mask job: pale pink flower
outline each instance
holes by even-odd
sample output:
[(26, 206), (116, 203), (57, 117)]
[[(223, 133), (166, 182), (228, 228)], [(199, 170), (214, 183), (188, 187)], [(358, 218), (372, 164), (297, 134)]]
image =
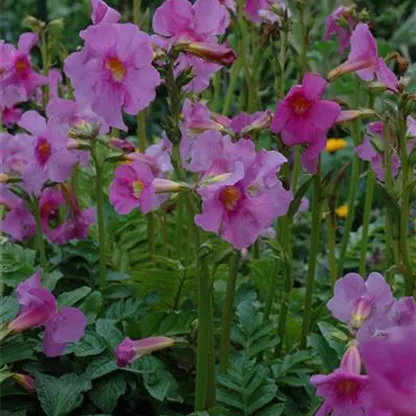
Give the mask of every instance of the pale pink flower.
[[(334, 34), (338, 37), (338, 49), (341, 54), (346, 50), (350, 43), (351, 33), (354, 28), (356, 23), (352, 15), (352, 8), (344, 6), (338, 6), (326, 19), (326, 31), (324, 36), (324, 40), (329, 41)], [(343, 19), (347, 25), (347, 27), (345, 27), (339, 23), (339, 19)]]

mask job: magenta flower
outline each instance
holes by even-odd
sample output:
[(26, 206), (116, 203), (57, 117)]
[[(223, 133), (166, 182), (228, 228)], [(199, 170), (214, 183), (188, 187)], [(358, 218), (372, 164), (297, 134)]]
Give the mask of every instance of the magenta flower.
[(148, 213), (154, 206), (156, 189), (153, 185), (154, 175), (150, 167), (145, 163), (135, 161), (131, 163), (118, 166), (115, 171), (115, 176), (109, 188), (109, 197), (110, 201), (117, 213), (124, 215), (130, 213), (133, 209), (138, 208), (144, 213)]
[(127, 336), (118, 346), (115, 350), (115, 354), (117, 359), (117, 367), (123, 367), (131, 363), (145, 354), (149, 354), (155, 351), (163, 349), (170, 347), (174, 344), (174, 340), (170, 338), (161, 336), (157, 336), (155, 337), (151, 337), (138, 340), (132, 340)]
[[(324, 36), (324, 40), (329, 41), (334, 34), (338, 37), (338, 49), (341, 54), (346, 50), (350, 43), (351, 33), (354, 28), (356, 23), (352, 15), (352, 8), (344, 6), (338, 6), (326, 19), (326, 31)], [(338, 23), (341, 18), (347, 23), (348, 27), (346, 28)]]
[(117, 23), (121, 17), (119, 12), (108, 6), (104, 1), (100, 0), (91, 0), (92, 10), (93, 8), (91, 18), (95, 26), (101, 23)]
[(20, 36), (17, 49), (12, 45), (2, 42), (0, 46), (0, 85), (1, 89), (5, 89), (5, 92), (15, 93), (8, 89), (12, 86), (18, 89), (21, 96), (21, 101), (25, 101), (32, 92), (39, 86), (47, 83), (47, 79), (34, 71), (32, 67), (29, 52), (38, 41), (38, 36), (33, 33), (25, 33)]
[(26, 207), (25, 202), (18, 197), (8, 189), (6, 185), (0, 183), (0, 205), (4, 206), (6, 212), (3, 218), (0, 222), (0, 227), (1, 231), (11, 236), (14, 240), (23, 241), (30, 239), (36, 234), (36, 227), (34, 218), (30, 211)]
[(41, 272), (39, 271), (25, 281), (19, 284), (16, 290), (16, 295), (20, 306), (19, 315), (8, 324), (8, 329), (14, 332), (22, 332), (30, 328), (37, 326), (44, 326), (43, 351), (49, 357), (54, 357), (59, 355), (65, 350), (66, 346), (69, 342), (76, 342), (83, 336), (87, 323), (87, 319), (84, 313), (77, 308), (70, 307), (66, 307), (57, 313), (57, 307), (56, 300), (52, 293), (48, 290), (40, 287), (41, 277)]
[[(19, 88), (13, 85), (8, 86), (0, 88), (0, 110), (1, 122), (7, 127), (11, 127), (18, 122), (23, 111), (15, 106), (22, 101), (23, 101), (24, 95), (21, 88)], [(2, 49), (0, 44), (0, 54)], [(0, 87), (1, 85), (1, 75), (0, 77)], [(1, 71), (1, 63), (0, 65), (0, 73)]]
[(30, 156), (31, 137), (26, 134), (18, 134), (14, 136), (7, 133), (0, 133), (0, 156), (2, 163), (2, 171), (5, 173), (9, 173), (20, 174), (26, 165)]
[(26, 391), (30, 393), (34, 393), (35, 391), (35, 382), (34, 378), (28, 375), (24, 374), (17, 373), (13, 373), (12, 378), (15, 382), (22, 386)]
[(383, 320), (393, 305), (394, 299), (389, 286), (385, 281), (382, 275), (374, 272), (369, 275), (365, 282), (360, 275), (353, 273), (349, 273), (335, 283), (334, 295), (326, 305), (335, 318), (345, 323), (349, 323), (352, 329), (356, 330), (366, 326), (365, 331), (381, 320)]
[(372, 414), (378, 415), (388, 411), (390, 415), (399, 416), (413, 416), (415, 412), (416, 386), (415, 382), (416, 366), (416, 356), (415, 352), (416, 340), (416, 326), (413, 320), (413, 324), (399, 327), (393, 327), (369, 339), (360, 345), (360, 351), (369, 379), (369, 387), (372, 397)]
[(351, 51), (346, 62), (328, 73), (328, 78), (331, 80), (345, 73), (355, 72), (360, 79), (369, 82), (375, 78), (389, 89), (393, 91), (398, 91), (398, 81), (396, 76), (388, 67), (382, 58), (378, 57), (377, 47), (376, 43), (367, 24), (359, 23), (354, 30), (351, 37)]
[(27, 165), (23, 171), (22, 178), (27, 191), (36, 195), (40, 195), (43, 184), (49, 179), (54, 182), (63, 182), (71, 175), (73, 166), (76, 162), (76, 156), (66, 149), (68, 138), (57, 126), (52, 123), (46, 123), (46, 120), (35, 111), (29, 111), (24, 113), (18, 125), (28, 131), (32, 134), (31, 154)]
[(122, 110), (133, 116), (148, 106), (155, 97), (155, 89), (160, 83), (159, 73), (152, 66), (153, 53), (148, 35), (140, 31), (134, 24), (110, 24), (102, 23), (96, 26), (91, 26), (81, 33), (81, 37), (85, 40), (84, 48), (79, 52), (73, 53), (66, 59), (64, 67), (65, 72), (72, 82), (77, 101), (90, 105), (93, 112), (100, 116), (111, 126), (125, 130), (127, 129), (122, 118)]
[(351, 415), (353, 416), (366, 415), (371, 403), (371, 399), (368, 386), (369, 382), (368, 376), (360, 375), (361, 363), (360, 355), (355, 344), (348, 349), (344, 355), (339, 368), (332, 373), (327, 375), (315, 375), (311, 377), (311, 384), (317, 387), (317, 395), (326, 398), (323, 404), (316, 414), (316, 416), (335, 415)]
[(205, 230), (216, 233), (239, 249), (245, 248), (252, 244), (264, 230), (270, 226), (275, 218), (286, 213), (292, 198), (292, 194), (284, 189), (281, 183), (276, 179), (276, 173), (286, 160), (282, 155), (274, 151), (267, 152), (263, 150), (259, 152), (252, 163), (247, 167), (240, 161), (235, 162), (233, 172), (222, 174), (218, 178), (206, 179), (206, 185), (202, 184), (198, 191), (203, 200), (202, 213), (195, 217), (195, 223)]
[[(217, 35), (223, 34), (228, 26), (229, 22), (228, 10), (217, 0), (197, 0), (194, 5), (187, 0), (167, 0), (158, 8), (157, 8), (153, 17), (153, 29), (157, 35), (154, 38), (154, 42), (159, 46), (168, 49), (176, 44), (187, 45), (198, 43), (201, 49), (201, 42), (207, 46), (211, 45), (213, 48), (217, 43)], [(210, 76), (221, 68), (220, 65), (208, 62), (201, 58), (183, 52), (178, 59), (175, 71), (176, 76), (187, 67), (192, 67), (195, 77), (187, 87), (196, 92), (201, 92), (208, 87)]]
[[(384, 183), (385, 177), (385, 161), (384, 154), (377, 152), (371, 143), (373, 136), (383, 140), (386, 145), (390, 145), (384, 141), (383, 127), (383, 122), (375, 122), (369, 124), (367, 130), (367, 134), (364, 139), (363, 143), (355, 148), (356, 153), (360, 159), (370, 162), (371, 167), (376, 174), (378, 180)], [(392, 178), (396, 177), (399, 171), (400, 165), (400, 158), (392, 148), (391, 161)]]
[(303, 79), (302, 85), (294, 85), (284, 99), (277, 104), (275, 115), (271, 125), (271, 130), (275, 133), (280, 133), (283, 141), (287, 146), (302, 145), (308, 146), (302, 157), (302, 162), (304, 166), (309, 172), (314, 173), (316, 169), (317, 162), (319, 155), (326, 147), (326, 135), (329, 128), (333, 125), (341, 110), (340, 106), (336, 102), (322, 99), (327, 83), (319, 74), (306, 73)]

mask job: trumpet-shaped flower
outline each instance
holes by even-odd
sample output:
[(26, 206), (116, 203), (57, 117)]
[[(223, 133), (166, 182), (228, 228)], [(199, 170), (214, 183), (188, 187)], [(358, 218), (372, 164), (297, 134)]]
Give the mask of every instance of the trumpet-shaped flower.
[(369, 391), (369, 378), (365, 375), (360, 375), (361, 363), (360, 355), (356, 346), (352, 345), (344, 355), (339, 368), (330, 374), (326, 375), (315, 375), (311, 377), (311, 383), (317, 387), (317, 395), (326, 398), (323, 404), (316, 414), (316, 416), (335, 415), (351, 415), (362, 416), (367, 414), (371, 404), (371, 397)]
[(110, 201), (117, 213), (124, 215), (130, 213), (133, 209), (138, 208), (144, 213), (148, 212), (154, 207), (156, 190), (153, 184), (154, 176), (151, 169), (146, 163), (135, 161), (131, 163), (118, 166), (115, 171), (115, 176), (110, 186), (109, 193)]
[(22, 332), (32, 327), (39, 326), (43, 326), (45, 329), (43, 340), (43, 349), (46, 356), (51, 357), (60, 355), (65, 349), (66, 345), (70, 342), (76, 342), (83, 336), (87, 323), (87, 319), (84, 313), (77, 308), (67, 307), (58, 312), (56, 300), (52, 293), (48, 290), (40, 287), (41, 281), (41, 272), (37, 271), (34, 275), (18, 285), (16, 292), (17, 299), (20, 305), (19, 315), (8, 324), (8, 329), (13, 332)]
[(284, 99), (278, 103), (273, 121), (272, 120), (271, 129), (274, 133), (280, 133), (283, 141), (287, 146), (302, 145), (308, 146), (302, 157), (302, 162), (305, 168), (310, 172), (315, 172), (317, 162), (320, 152), (325, 149), (327, 140), (325, 135), (337, 118), (341, 110), (340, 106), (336, 102), (322, 99), (327, 83), (319, 74), (306, 73), (303, 79), (302, 85), (294, 85)]
[(334, 295), (326, 305), (334, 317), (345, 323), (349, 323), (353, 330), (359, 330), (366, 325), (365, 331), (374, 325), (388, 313), (394, 304), (394, 299), (389, 286), (385, 281), (382, 275), (374, 272), (369, 275), (365, 282), (360, 275), (353, 273), (349, 273), (335, 283)]
[(6, 100), (12, 99), (7, 94), (15, 95), (16, 93), (20, 94), (20, 101), (25, 101), (29, 96), (39, 86), (47, 83), (47, 78), (40, 75), (35, 72), (32, 67), (30, 57), (30, 51), (38, 41), (38, 36), (33, 33), (25, 33), (20, 36), (17, 49), (13, 45), (7, 44), (1, 41), (0, 46), (0, 89), (4, 89), (3, 94)]
[[(350, 43), (351, 33), (354, 28), (356, 23), (352, 15), (352, 8), (344, 6), (338, 6), (326, 19), (326, 31), (324, 36), (324, 40), (329, 41), (334, 34), (338, 37), (338, 49), (341, 54), (346, 50)], [(343, 19), (344, 24), (340, 24), (340, 19)]]
[[(157, 35), (154, 39), (155, 43), (164, 48), (170, 48), (174, 45), (186, 45), (197, 44), (199, 53), (205, 56), (212, 55), (213, 51), (200, 52), (203, 45), (207, 48), (217, 46), (217, 36), (224, 33), (229, 23), (228, 10), (217, 0), (197, 0), (194, 5), (187, 0), (167, 0), (156, 10), (153, 19), (153, 29)], [(208, 87), (210, 76), (221, 68), (221, 66), (189, 53), (181, 53), (178, 59), (175, 71), (175, 77), (187, 67), (193, 67), (194, 78), (187, 87), (196, 92), (201, 92)], [(221, 52), (226, 55), (231, 51), (227, 48)]]
[(361, 79), (368, 82), (374, 80), (375, 78), (389, 89), (393, 91), (398, 91), (398, 81), (395, 75), (386, 64), (383, 59), (378, 56), (377, 45), (373, 37), (367, 24), (359, 23), (354, 30), (351, 37), (351, 51), (346, 62), (328, 73), (328, 78), (331, 80), (345, 73), (355, 72)]
[(30, 155), (31, 137), (25, 134), (18, 134), (14, 136), (7, 133), (0, 133), (0, 157), (2, 164), (2, 171), (5, 173), (9, 173), (20, 174), (26, 165)]
[(113, 24), (102, 23), (98, 25), (89, 27), (80, 34), (85, 41), (84, 48), (79, 52), (74, 53), (66, 59), (64, 67), (65, 72), (72, 81), (77, 101), (90, 105), (93, 112), (102, 117), (106, 123), (117, 128), (126, 129), (122, 116), (122, 110), (129, 114), (134, 115), (148, 106), (155, 97), (155, 89), (160, 83), (159, 73), (152, 66), (153, 53), (148, 35), (138, 29), (136, 25), (130, 24)]
[(71, 175), (73, 166), (76, 161), (76, 156), (67, 149), (68, 137), (55, 125), (51, 123), (46, 123), (46, 120), (35, 111), (29, 111), (24, 113), (18, 125), (32, 134), (31, 153), (28, 163), (22, 173), (22, 178), (27, 191), (36, 195), (40, 195), (43, 184), (49, 179), (55, 182), (63, 182)]
[(95, 26), (101, 23), (117, 23), (120, 19), (120, 13), (107, 5), (104, 1), (100, 0), (91, 0), (92, 10), (93, 8), (91, 18)]
[(282, 164), (287, 160), (277, 152), (270, 152), (262, 151), (257, 154), (252, 163), (245, 166), (242, 161), (236, 161), (232, 170), (211, 179), (208, 177), (198, 190), (203, 200), (202, 213), (195, 217), (195, 222), (204, 230), (216, 233), (239, 249), (245, 248), (252, 244), (264, 230), (270, 226), (275, 218), (286, 213), (292, 198), (290, 191), (286, 191), (276, 177), (276, 173)]
[(115, 354), (117, 359), (117, 367), (123, 367), (131, 363), (145, 354), (149, 354), (156, 351), (170, 347), (174, 344), (174, 340), (170, 338), (161, 336), (157, 336), (136, 340), (132, 340), (127, 336), (118, 346), (115, 350)]

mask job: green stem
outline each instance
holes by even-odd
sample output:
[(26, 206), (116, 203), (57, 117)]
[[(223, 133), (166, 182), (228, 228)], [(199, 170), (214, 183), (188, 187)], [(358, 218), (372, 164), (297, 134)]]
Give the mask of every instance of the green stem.
[(176, 235), (175, 241), (176, 247), (176, 256), (177, 260), (181, 260), (182, 250), (182, 240), (183, 232), (184, 210), (184, 195), (179, 193), (177, 201), (176, 224), (176, 231), (175, 235)]
[(167, 216), (166, 212), (162, 212), (164, 213), (160, 216), (162, 233), (163, 241), (163, 256), (168, 257), (169, 253), (168, 246), (168, 229)]
[(92, 154), (95, 167), (96, 171), (95, 186), (96, 206), (97, 218), (97, 223), (99, 246), (99, 286), (102, 291), (106, 286), (106, 237), (105, 230), (104, 207), (104, 202), (102, 184), (102, 166), (97, 157), (95, 148), (93, 148)]
[(240, 256), (240, 252), (236, 251), (230, 259), (229, 268), (229, 276), (225, 298), (224, 303), (224, 307), (222, 321), (220, 351), (220, 372), (223, 373), (227, 372), (229, 366), (230, 344), (230, 340), (231, 326), (233, 314), (233, 307), (237, 276), (238, 274), (238, 268)]
[(337, 279), (337, 271), (335, 251), (336, 241), (336, 222), (334, 217), (334, 213), (331, 208), (331, 212), (328, 216), (328, 222), (327, 226), (328, 230), (329, 257), (330, 257), (330, 269), (331, 287), (334, 288), (335, 283)]
[(305, 20), (305, 2), (300, 3), (300, 19), (299, 19), (301, 31), (301, 48), (299, 68), (300, 68), (299, 75), (299, 81), (301, 81), (307, 69), (308, 64), (307, 59), (308, 39), (308, 35)]
[[(208, 365), (208, 372), (207, 393), (206, 408), (210, 409), (215, 406), (216, 400), (216, 384), (215, 349), (214, 322), (213, 315), (211, 312), (210, 317), (210, 322), (209, 326), (210, 330), (209, 340)], [(213, 312), (213, 300), (212, 287), (210, 287), (210, 301), (209, 310)]]
[(300, 146), (295, 146), (294, 161), (293, 169), (292, 182), (292, 192), (295, 193), (297, 188), (298, 179), (300, 174), (301, 168), (301, 150)]
[(309, 331), (312, 311), (313, 293), (314, 289), (315, 275), (319, 245), (319, 240), (321, 221), (321, 188), (320, 167), (318, 163), (318, 169), (314, 178), (314, 184), (312, 208), (312, 225), (310, 245), (309, 256), (306, 291), (304, 305), (304, 311), (302, 325), (300, 344), (300, 348), (303, 349), (306, 347), (307, 337)]
[(223, 115), (226, 116), (229, 114), (232, 102), (233, 102), (235, 91), (236, 86), (241, 66), (241, 59), (238, 59), (233, 65), (231, 69), (228, 88), (226, 96), (224, 102), (222, 112)]
[(40, 265), (44, 272), (48, 271), (47, 270), (47, 260), (46, 256), (44, 239), (43, 235), (41, 219), (40, 206), (39, 198), (35, 198), (34, 203), (34, 215), (36, 226), (36, 244), (37, 250), (39, 254), (39, 259)]
[(141, 0), (133, 0), (133, 22), (138, 26), (140, 26), (140, 12)]
[(149, 255), (151, 259), (154, 257), (156, 251), (155, 244), (155, 222), (154, 213), (150, 212), (151, 213), (146, 214), (147, 222), (147, 227), (148, 245)]
[[(41, 54), (43, 69), (43, 75), (48, 78), (49, 72), (49, 63), (48, 48), (47, 37), (45, 28), (44, 27), (41, 31), (40, 38), (40, 44)], [(45, 109), (49, 100), (49, 83), (48, 83), (43, 87), (42, 101), (43, 106)]]
[(213, 88), (212, 103), (211, 105), (212, 111), (216, 112), (220, 111), (221, 95), (221, 79), (222, 71), (218, 71), (215, 75), (213, 79)]
[(274, 269), (273, 273), (271, 277), (265, 305), (263, 317), (263, 321), (267, 321), (269, 319), (272, 307), (276, 292), (279, 273), (280, 273), (281, 265), (281, 261), (277, 258), (274, 263)]
[(366, 274), (366, 267), (367, 251), (369, 232), (369, 228), (373, 198), (375, 185), (376, 181), (376, 177), (374, 172), (369, 165), (368, 171), (366, 191), (364, 211), (363, 218), (363, 224), (360, 259), (359, 272), (360, 275), (365, 276)]
[(408, 163), (408, 159), (406, 137), (406, 119), (399, 112), (398, 123), (398, 130), (400, 149), (400, 154), (402, 174), (402, 196), (401, 200), (400, 237), (399, 244), (403, 267), (403, 272), (405, 283), (405, 296), (412, 296), (415, 276), (414, 274), (412, 262), (409, 255), (407, 238), (409, 222), (411, 189), (413, 167)]

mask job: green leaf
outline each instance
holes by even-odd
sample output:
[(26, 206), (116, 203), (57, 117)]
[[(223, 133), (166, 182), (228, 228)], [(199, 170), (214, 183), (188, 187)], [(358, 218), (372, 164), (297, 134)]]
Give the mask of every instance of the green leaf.
[(160, 401), (164, 401), (168, 394), (173, 378), (168, 371), (161, 370), (156, 373), (144, 374), (143, 379), (144, 385), (146, 389), (152, 397)]
[(308, 338), (308, 345), (312, 347), (318, 354), (322, 362), (325, 373), (329, 373), (333, 371), (337, 367), (339, 363), (339, 359), (336, 352), (330, 347), (325, 338), (318, 334), (311, 334)]
[(91, 288), (87, 287), (88, 286), (84, 286), (82, 287), (74, 290), (70, 292), (65, 292), (58, 296), (57, 301), (60, 308), (65, 307), (73, 306), (74, 305), (82, 299), (86, 297), (91, 291)]
[(343, 332), (339, 330), (335, 327), (329, 323), (325, 322), (319, 322), (318, 325), (321, 333), (331, 348), (337, 351), (339, 357), (341, 357), (345, 351), (345, 344), (349, 341), (349, 337)]
[(312, 176), (306, 180), (298, 189), (289, 207), (287, 215), (289, 218), (293, 218), (293, 217), (297, 212), (301, 204), (302, 200), (302, 199), (306, 194), (312, 182), (313, 178), (313, 176)]
[(58, 379), (54, 377), (40, 373), (35, 376), (35, 388), (41, 405), (47, 416), (62, 416), (67, 415), (82, 404), (83, 398), (83, 393), (91, 388), (91, 383), (87, 382), (75, 374), (66, 374)]
[(89, 396), (94, 404), (97, 407), (104, 412), (111, 414), (116, 406), (119, 398), (125, 393), (127, 388), (127, 384), (122, 374), (120, 373), (116, 373), (98, 380), (94, 385), (92, 390), (89, 392)]
[(282, 404), (273, 404), (269, 406), (257, 413), (256, 416), (279, 416), (283, 414), (284, 409), (284, 405)]
[(93, 323), (100, 312), (103, 304), (102, 294), (98, 291), (94, 291), (88, 295), (88, 296), (79, 307), (86, 315), (88, 319), (89, 323)]
[(87, 367), (85, 371), (84, 376), (87, 380), (93, 380), (118, 370), (118, 368), (116, 364), (115, 357), (101, 356), (94, 359)]
[(124, 319), (133, 318), (141, 306), (141, 302), (136, 299), (128, 298), (126, 299), (122, 299), (114, 303), (107, 309), (106, 314), (106, 318), (118, 321), (120, 321)]
[(260, 389), (256, 391), (256, 393), (251, 396), (250, 404), (248, 408), (249, 414), (254, 414), (254, 412), (260, 409), (274, 399), (277, 391), (277, 386), (270, 384), (264, 386)]
[(105, 319), (98, 319), (96, 322), (96, 332), (104, 338), (110, 346), (114, 349), (120, 344), (124, 337), (120, 330), (116, 326), (117, 321), (113, 320)]
[(52, 291), (54, 290), (57, 283), (63, 276), (63, 274), (59, 271), (55, 270), (49, 273), (48, 273), (44, 276), (43, 277), (42, 281), (42, 285), (46, 288)]
[(7, 364), (18, 361), (31, 359), (35, 356), (34, 352), (34, 348), (35, 342), (31, 340), (24, 338), (21, 334), (15, 336), (8, 339), (3, 343), (1, 347), (0, 362), (0, 368)]
[(2, 254), (2, 260), (0, 266), (0, 275), (2, 276), (2, 280), (6, 285), (14, 288), (21, 282), (34, 273), (34, 268), (36, 253), (34, 250), (23, 247), (17, 244), (10, 244), (8, 241), (6, 244), (2, 244), (1, 248)]
[(19, 310), (19, 304), (14, 296), (8, 296), (6, 297), (2, 297), (0, 300), (0, 324), (2, 324), (11, 320), (16, 317), (17, 314)]
[(74, 344), (73, 349), (74, 354), (79, 357), (83, 357), (88, 356), (100, 354), (102, 352), (107, 348), (107, 343), (105, 339), (96, 333), (92, 331), (86, 331), (81, 341)]

